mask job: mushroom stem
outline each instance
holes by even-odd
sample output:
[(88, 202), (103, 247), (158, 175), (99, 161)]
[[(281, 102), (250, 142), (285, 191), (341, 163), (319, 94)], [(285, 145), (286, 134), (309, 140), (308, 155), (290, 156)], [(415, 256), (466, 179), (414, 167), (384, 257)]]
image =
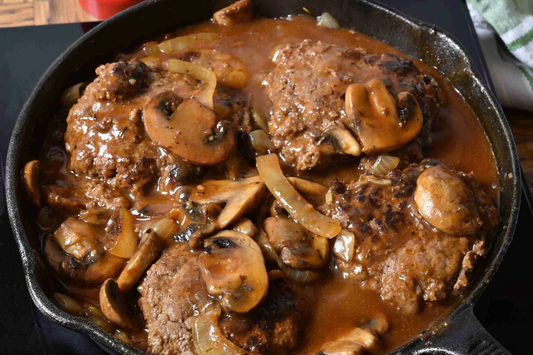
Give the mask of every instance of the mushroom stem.
[(156, 233), (150, 228), (144, 232), (141, 244), (134, 254), (130, 259), (128, 263), (121, 273), (117, 281), (120, 291), (127, 292), (134, 286), (159, 254), (163, 246)]
[(99, 299), (102, 312), (111, 322), (124, 329), (134, 329), (136, 323), (132, 311), (120, 300), (119, 289), (115, 280), (111, 279), (107, 279), (102, 285), (100, 289)]

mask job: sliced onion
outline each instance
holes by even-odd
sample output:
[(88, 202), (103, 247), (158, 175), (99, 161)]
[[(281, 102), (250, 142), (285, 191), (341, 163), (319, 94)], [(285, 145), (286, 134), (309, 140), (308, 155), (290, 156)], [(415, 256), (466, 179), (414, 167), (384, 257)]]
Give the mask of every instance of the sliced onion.
[(333, 248), (333, 254), (344, 261), (347, 262), (351, 261), (353, 257), (355, 244), (355, 235), (352, 233), (344, 229), (337, 235)]
[(60, 101), (60, 106), (63, 108), (69, 108), (71, 107), (78, 102), (79, 99), (82, 95), (84, 90), (87, 85), (86, 83), (79, 83), (77, 84), (72, 86), (66, 89), (62, 94), (59, 103)]
[(353, 187), (355, 187), (371, 183), (378, 185), (389, 185), (393, 182), (389, 179), (378, 178), (372, 175), (361, 175), (356, 183), (353, 184)]
[(213, 41), (221, 36), (215, 33), (197, 33), (195, 34), (178, 37), (165, 41), (159, 44), (159, 48), (163, 53), (168, 54), (176, 53), (181, 52), (186, 52), (191, 50), (195, 47), (204, 43)]
[(260, 246), (267, 260), (274, 260), (277, 264), (280, 269), (285, 275), (288, 278), (294, 281), (299, 283), (303, 283), (310, 282), (314, 280), (318, 277), (318, 273), (316, 271), (295, 269), (285, 265), (279, 256), (274, 250), (270, 244), (263, 230), (260, 232), (257, 242)]
[(261, 156), (256, 159), (258, 169), (260, 176), (270, 191), (294, 220), (310, 231), (320, 236), (332, 239), (341, 231), (341, 226), (339, 222), (320, 213), (307, 201), (301, 196), (284, 176), (280, 166), (278, 158), (276, 154), (269, 154)]
[(134, 219), (130, 211), (126, 207), (121, 207), (120, 218), (115, 218), (110, 220), (109, 229), (109, 233), (118, 235), (115, 245), (108, 249), (109, 253), (115, 256), (125, 258), (130, 258), (134, 254), (138, 244), (138, 237), (135, 232), (134, 223)]
[(151, 55), (138, 59), (148, 66), (154, 67), (162, 64), (162, 60), (160, 56), (156, 55)]
[(174, 220), (165, 217), (163, 218), (157, 219), (149, 222), (149, 225), (160, 238), (164, 240), (173, 237), (179, 231), (179, 227)]
[(129, 344), (133, 344), (126, 333), (117, 329), (115, 332), (114, 336), (119, 340), (125, 343)]
[(59, 303), (60, 303), (64, 310), (70, 314), (75, 315), (79, 315), (83, 310), (82, 306), (75, 300), (68, 296), (60, 293), (54, 293), (54, 296)]
[(221, 306), (217, 303), (210, 303), (202, 309), (196, 319), (193, 326), (193, 342), (199, 355), (245, 355), (248, 353), (243, 349), (234, 344), (224, 337), (218, 326), (218, 322), (221, 312)]
[(380, 155), (375, 162), (372, 167), (372, 171), (373, 175), (377, 177), (381, 177), (386, 175), (397, 167), (400, 161), (400, 158), (394, 156), (384, 155)]
[(340, 28), (340, 24), (339, 23), (332, 15), (327, 12), (325, 12), (320, 16), (318, 16), (317, 21), (317, 25), (320, 26), (326, 27), (331, 29), (335, 29)]
[(252, 117), (257, 126), (264, 131), (268, 133), (269, 131), (268, 124), (264, 117), (260, 114), (257, 102), (254, 96), (252, 96), (250, 100), (250, 104), (252, 113)]
[(205, 86), (205, 88), (198, 94), (194, 97), (205, 106), (212, 110), (213, 110), (213, 97), (217, 82), (216, 76), (213, 71), (197, 65), (184, 61), (173, 59), (167, 61), (169, 71), (176, 72), (185, 75), (189, 75), (198, 80), (202, 81)]
[(290, 279), (296, 282), (301, 283), (305, 283), (310, 282), (314, 280), (318, 277), (318, 273), (314, 271), (308, 270), (303, 270), (287, 267), (285, 271), (283, 271), (286, 276)]
[(250, 136), (252, 147), (261, 155), (273, 152), (275, 148), (268, 135), (265, 131), (261, 130), (257, 130), (250, 132), (249, 136)]
[(145, 43), (142, 47), (142, 51), (146, 57), (147, 56), (148, 56), (160, 54), (161, 51), (157, 42), (153, 41), (152, 41)]

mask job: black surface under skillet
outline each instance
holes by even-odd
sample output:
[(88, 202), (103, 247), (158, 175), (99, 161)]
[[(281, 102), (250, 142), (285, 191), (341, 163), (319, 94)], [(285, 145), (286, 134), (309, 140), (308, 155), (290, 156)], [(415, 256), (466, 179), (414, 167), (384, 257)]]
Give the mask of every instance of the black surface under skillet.
[[(501, 225), (490, 250), (485, 267), (477, 276), (475, 284), (460, 305), (444, 321), (449, 325), (425, 340), (417, 338), (392, 353), (437, 354), (508, 354), (483, 328), (473, 314), (473, 306), (500, 264), (513, 236), (520, 205), (520, 173), (518, 159), (511, 132), (500, 107), (488, 88), (472, 67), (471, 60), (459, 43), (442, 30), (406, 17), (387, 7), (363, 0), (292, 0), (254, 0), (254, 15), (264, 17), (277, 17), (301, 13), (304, 6), (315, 14), (327, 11), (339, 20), (341, 25), (366, 34), (390, 44), (408, 54), (438, 68), (464, 97), (479, 119), (492, 145), (499, 173)], [(88, 320), (69, 315), (48, 297), (50, 293), (46, 286), (50, 277), (49, 270), (41, 256), (35, 221), (37, 211), (29, 206), (22, 186), (21, 171), (27, 161), (38, 158), (48, 122), (56, 114), (58, 100), (63, 90), (70, 85), (93, 77), (93, 69), (100, 64), (112, 60), (118, 53), (126, 51), (160, 34), (182, 26), (210, 18), (213, 12), (233, 1), (205, 1), (193, 3), (179, 0), (148, 0), (104, 22), (77, 41), (53, 63), (38, 84), (22, 110), (14, 129), (8, 153), (6, 169), (6, 194), (10, 219), (21, 256), (30, 295), (38, 308), (46, 315), (62, 325), (86, 334), (111, 353), (124, 354), (145, 354), (140, 350), (121, 342)]]

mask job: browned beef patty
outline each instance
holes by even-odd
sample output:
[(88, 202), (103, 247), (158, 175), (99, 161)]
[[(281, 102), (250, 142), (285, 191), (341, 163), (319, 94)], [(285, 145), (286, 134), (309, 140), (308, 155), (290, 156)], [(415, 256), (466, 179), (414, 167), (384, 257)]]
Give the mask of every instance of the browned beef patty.
[(118, 62), (100, 66), (96, 71), (97, 77), (87, 88), (77, 104), (73, 106), (67, 119), (68, 126), (65, 135), (66, 149), (70, 156), (70, 168), (77, 174), (87, 175), (99, 179), (113, 188), (130, 192), (135, 196), (141, 196), (146, 189), (158, 183), (162, 189), (168, 189), (195, 175), (199, 168), (186, 163), (166, 149), (160, 147), (149, 138), (144, 127), (143, 118), (143, 107), (150, 98), (159, 93), (170, 90), (183, 97), (190, 97), (197, 88), (198, 84), (195, 79), (164, 70), (161, 66), (147, 66), (138, 60), (130, 63)]
[(424, 119), (424, 125), (417, 139), (413, 140), (410, 144), (416, 147), (407, 149), (406, 154), (412, 155), (411, 161), (421, 158), (421, 146), (428, 137), (432, 119), (438, 115), (438, 87), (433, 78), (420, 74), (412, 61), (389, 54), (379, 56), (367, 53), (361, 49), (352, 49), (304, 40), (300, 45), (287, 45), (277, 51), (273, 59), (276, 64), (275, 69), (267, 77), (267, 93), (273, 107), (269, 128), (273, 143), (280, 151), (286, 161), (301, 171), (313, 168), (321, 163), (330, 161), (329, 157), (335, 153), (324, 133), (336, 127), (345, 127), (353, 131), (345, 112), (345, 93), (348, 86), (355, 83), (365, 83), (372, 79), (381, 79), (389, 91), (395, 96), (400, 92), (407, 91), (414, 95), (421, 107)]
[[(145, 278), (138, 289), (141, 295), (139, 303), (147, 324), (148, 334), (148, 351), (152, 353), (171, 355), (172, 354), (196, 354), (192, 338), (192, 330), (195, 314), (200, 309), (200, 305), (213, 301), (208, 295), (198, 267), (198, 252), (191, 252), (187, 245), (179, 245), (166, 250), (157, 262), (149, 269)], [(228, 339), (251, 353), (270, 354), (288, 354), (296, 344), (302, 328), (303, 317), (299, 303), (294, 295), (281, 279), (270, 283), (268, 295), (262, 304), (246, 314), (223, 314), (219, 322), (222, 331)]]
[(333, 184), (333, 201), (325, 206), (324, 212), (341, 221), (343, 226), (355, 234), (355, 250), (353, 258), (349, 263), (336, 258), (335, 265), (339, 274), (350, 280), (361, 283), (362, 286), (376, 291), (386, 300), (394, 302), (398, 308), (408, 313), (416, 313), (423, 301), (441, 301), (449, 296), (463, 293), (469, 284), (469, 276), (477, 259), (486, 254), (490, 237), (498, 225), (498, 214), (491, 197), (483, 191), (471, 175), (458, 172), (457, 174), (473, 193), (481, 227), (477, 233), (470, 235), (451, 235), (437, 229), (425, 221), (418, 211), (413, 199), (418, 176), (425, 170), (441, 163), (435, 160), (428, 160), (420, 164), (413, 164), (403, 171), (392, 171), (380, 183), (352, 184), (345, 185), (337, 182)]

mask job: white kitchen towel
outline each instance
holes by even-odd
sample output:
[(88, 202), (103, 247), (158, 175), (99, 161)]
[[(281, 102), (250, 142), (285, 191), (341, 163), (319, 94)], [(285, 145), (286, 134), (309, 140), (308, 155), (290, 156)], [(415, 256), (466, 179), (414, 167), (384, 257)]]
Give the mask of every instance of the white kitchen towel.
[[(516, 12), (505, 10), (504, 6), (518, 6), (515, 1), (495, 0), (490, 1), (491, 6), (486, 6), (487, 0), (469, 0), (468, 7), (478, 35), (482, 49), (486, 59), (489, 71), (493, 80), (497, 95), (502, 105), (506, 107), (517, 108), (533, 112), (533, 69), (527, 65), (529, 62), (533, 68), (533, 36), (529, 42), (529, 38), (533, 33), (533, 16), (527, 15), (516, 18)], [(494, 20), (499, 11), (500, 15), (499, 20)], [(493, 19), (491, 25), (485, 20)], [(509, 16), (515, 16), (514, 20), (510, 20)], [(477, 9), (483, 10), (482, 15)], [(497, 32), (499, 28), (501, 37)], [(533, 0), (529, 0), (533, 5)]]

